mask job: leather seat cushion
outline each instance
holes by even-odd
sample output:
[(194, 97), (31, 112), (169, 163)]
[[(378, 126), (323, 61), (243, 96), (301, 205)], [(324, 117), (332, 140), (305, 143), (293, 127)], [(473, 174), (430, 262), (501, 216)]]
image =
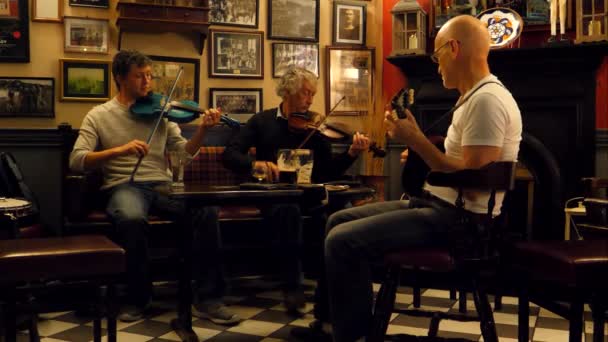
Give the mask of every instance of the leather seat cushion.
[(104, 236), (92, 235), (82, 235), (69, 237), (55, 238), (0, 240), (0, 282), (6, 282), (10, 283), (24, 281), (30, 281), (42, 279), (53, 279), (76, 278), (114, 275), (124, 272), (125, 262), (124, 250)]
[(408, 250), (393, 252), (386, 255), (384, 259), (386, 264), (391, 265), (396, 265), (419, 268), (425, 270), (430, 270), (440, 272), (448, 272), (454, 270), (454, 260), (447, 248), (410, 248)]
[(583, 241), (547, 241), (521, 242), (516, 244), (509, 257), (512, 267), (527, 273), (534, 279), (539, 279), (556, 281), (566, 286), (587, 287), (604, 287), (608, 278), (608, 240), (585, 240)]

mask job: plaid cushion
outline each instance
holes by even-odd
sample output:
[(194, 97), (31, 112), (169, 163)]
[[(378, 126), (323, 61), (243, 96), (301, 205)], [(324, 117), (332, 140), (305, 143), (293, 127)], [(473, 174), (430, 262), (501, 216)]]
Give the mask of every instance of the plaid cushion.
[(249, 179), (249, 175), (236, 173), (224, 167), (222, 160), (222, 155), (224, 151), (225, 147), (221, 146), (204, 146), (200, 148), (200, 152), (184, 170), (184, 182), (199, 182), (211, 185), (237, 185)]

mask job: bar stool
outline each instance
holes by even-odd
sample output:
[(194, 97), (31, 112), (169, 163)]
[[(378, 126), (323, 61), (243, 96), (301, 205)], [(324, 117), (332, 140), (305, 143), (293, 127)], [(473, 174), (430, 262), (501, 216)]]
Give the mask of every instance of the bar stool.
[(605, 291), (608, 287), (608, 240), (591, 240), (577, 241), (533, 241), (516, 243), (507, 258), (513, 273), (512, 279), (517, 279), (517, 289), (519, 301), (519, 309), (518, 316), (519, 324), (518, 341), (528, 341), (529, 329), (528, 325), (529, 315), (529, 302), (531, 301), (569, 320), (569, 342), (580, 341), (583, 330), (583, 309), (584, 303), (589, 303), (592, 310), (593, 322), (593, 342), (603, 342), (605, 314), (608, 296)]
[[(101, 318), (104, 314), (107, 319), (108, 341), (116, 341), (116, 317), (117, 309), (114, 303), (114, 282), (125, 269), (125, 251), (105, 237), (94, 235), (82, 235), (69, 237), (32, 239), (0, 240), (0, 301), (4, 307), (1, 311), (0, 322), (3, 327), (7, 342), (16, 341), (16, 321), (17, 313), (23, 311), (28, 313), (40, 311), (40, 305), (33, 296), (40, 290), (49, 291), (48, 287), (57, 288), (77, 288), (86, 285), (99, 289), (107, 287), (105, 296), (100, 289), (98, 298), (87, 298), (83, 300), (96, 306), (97, 316), (94, 321), (94, 341), (101, 341)], [(53, 312), (65, 309), (66, 303), (73, 298), (59, 298), (60, 303), (53, 303)], [(30, 341), (38, 340), (35, 318), (30, 328)], [(35, 301), (28, 300), (22, 301), (17, 298), (25, 293)]]

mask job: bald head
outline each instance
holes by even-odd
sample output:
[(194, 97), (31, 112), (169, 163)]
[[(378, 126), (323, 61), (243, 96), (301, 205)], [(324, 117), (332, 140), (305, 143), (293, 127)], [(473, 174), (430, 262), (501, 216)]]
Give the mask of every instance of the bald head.
[(439, 31), (436, 38), (436, 43), (442, 44), (451, 39), (457, 40), (461, 42), (461, 50), (463, 56), (474, 59), (486, 59), (489, 53), (491, 40), (488, 30), (480, 20), (472, 16), (466, 15), (461, 15), (451, 19), (444, 24)]

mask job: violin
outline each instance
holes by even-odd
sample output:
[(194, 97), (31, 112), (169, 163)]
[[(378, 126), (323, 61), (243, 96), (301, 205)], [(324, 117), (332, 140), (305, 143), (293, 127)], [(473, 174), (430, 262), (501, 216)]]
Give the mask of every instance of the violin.
[[(157, 118), (163, 110), (167, 97), (161, 94), (150, 92), (146, 96), (138, 98), (129, 108), (131, 114), (139, 118)], [(180, 101), (171, 101), (165, 110), (165, 115), (169, 121), (180, 123), (187, 123), (197, 119), (205, 110), (199, 107), (197, 102), (189, 100), (184, 100)], [(240, 122), (222, 114), (220, 117), (220, 121), (232, 128), (240, 127)]]
[[(351, 132), (345, 128), (339, 126), (339, 124), (333, 124), (325, 123), (325, 119), (322, 114), (311, 111), (305, 113), (295, 112), (290, 114), (288, 120), (288, 126), (290, 130), (295, 133), (309, 133), (309, 135), (316, 133), (320, 134), (324, 138), (330, 141), (335, 142), (342, 141), (353, 136), (354, 132)], [(387, 152), (378, 147), (377, 143), (371, 140), (369, 148), (369, 152), (373, 152), (373, 157), (385, 158)], [(308, 139), (308, 136), (300, 145), (298, 148), (300, 148), (305, 144)]]

